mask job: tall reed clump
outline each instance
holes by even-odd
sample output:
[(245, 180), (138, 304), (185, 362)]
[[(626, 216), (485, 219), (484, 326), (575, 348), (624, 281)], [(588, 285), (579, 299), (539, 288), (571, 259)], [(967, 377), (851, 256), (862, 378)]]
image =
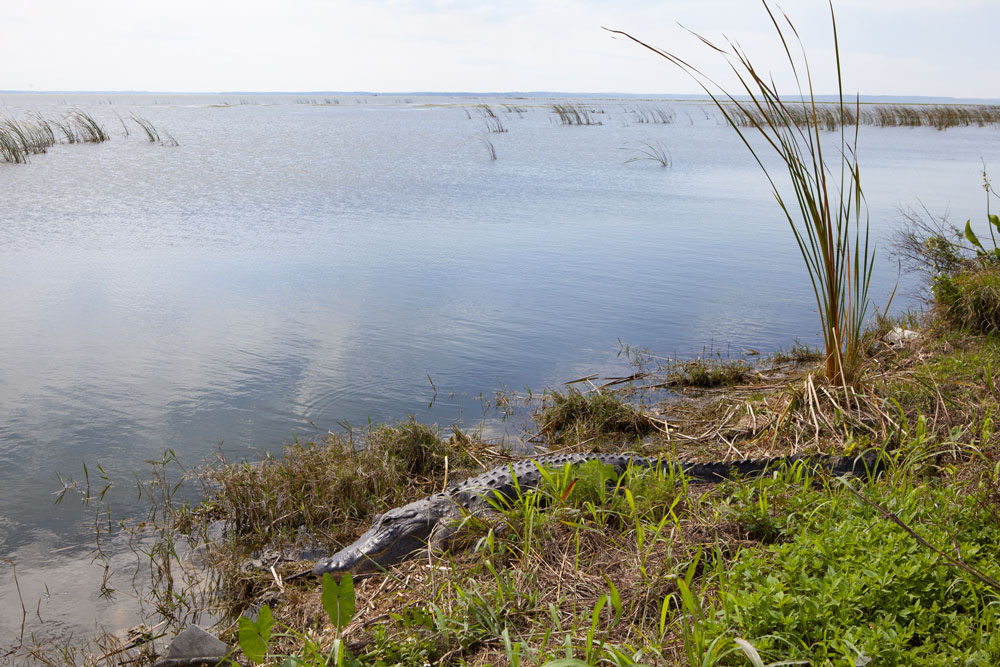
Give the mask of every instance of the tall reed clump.
[[(754, 157), (768, 179), (774, 195), (791, 228), (807, 268), (820, 313), (825, 349), (825, 375), (829, 380), (849, 384), (855, 381), (861, 359), (862, 328), (869, 305), (868, 295), (875, 248), (869, 244), (868, 218), (860, 181), (860, 167), (857, 155), (858, 125), (849, 137), (845, 129), (851, 109), (844, 100), (836, 20), (831, 0), (830, 5), (838, 89), (839, 143), (832, 147), (835, 157), (828, 159), (820, 133), (826, 125), (819, 112), (804, 46), (791, 20), (782, 12), (778, 18), (766, 0), (761, 0), (784, 49), (799, 92), (795, 100), (783, 100), (771, 75), (756, 68), (743, 50), (731, 40), (721, 47), (700, 35), (695, 35), (708, 47), (724, 57), (740, 83), (739, 99), (697, 68), (673, 53), (656, 48), (622, 31), (610, 30), (652, 51), (687, 73), (708, 95)], [(769, 146), (784, 163), (795, 195), (783, 194), (763, 157)], [(751, 142), (752, 135), (759, 135), (765, 146)], [(856, 118), (860, 104), (859, 99), (853, 103)], [(793, 55), (792, 46), (798, 45), (799, 56)]]
[(81, 110), (75, 110), (69, 114), (68, 119), (71, 124), (76, 128), (77, 140), (86, 143), (101, 143), (110, 140), (110, 136), (102, 125), (90, 114)]
[(595, 121), (592, 117), (592, 112), (587, 108), (581, 105), (565, 104), (552, 104), (553, 111), (558, 117), (562, 125), (601, 125), (601, 121)]
[(6, 119), (0, 122), (0, 161), (17, 164), (22, 164), (27, 162), (30, 155), (45, 153), (47, 149), (56, 143), (55, 135), (50, 123), (40, 116), (36, 116), (31, 119), (20, 121), (12, 119)]

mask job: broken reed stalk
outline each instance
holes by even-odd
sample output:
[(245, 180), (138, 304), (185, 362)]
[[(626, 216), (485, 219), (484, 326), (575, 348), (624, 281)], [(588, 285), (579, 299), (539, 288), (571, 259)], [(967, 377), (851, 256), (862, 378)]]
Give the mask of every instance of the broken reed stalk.
[[(740, 82), (742, 101), (696, 67), (672, 53), (656, 48), (620, 30), (608, 30), (648, 49), (687, 73), (708, 95), (758, 163), (770, 183), (774, 197), (790, 225), (807, 268), (819, 310), (826, 354), (825, 375), (829, 380), (851, 385), (859, 369), (862, 328), (869, 304), (868, 295), (875, 248), (869, 244), (868, 219), (860, 181), (860, 167), (857, 156), (858, 124), (850, 140), (844, 129), (852, 109), (845, 104), (835, 15), (831, 0), (830, 9), (837, 73), (838, 101), (834, 106), (839, 128), (839, 183), (824, 154), (820, 131), (829, 125), (823, 118), (815, 98), (811, 73), (804, 47), (792, 21), (782, 11), (780, 22), (766, 0), (761, 0), (781, 42), (798, 88), (798, 99), (789, 103), (782, 99), (771, 76), (756, 69), (744, 51), (730, 39), (722, 48), (696, 32), (691, 34), (724, 58)], [(783, 196), (761, 154), (767, 148), (755, 147), (744, 128), (752, 128), (782, 160), (792, 183), (797, 211)], [(785, 31), (790, 31), (802, 54), (794, 57)], [(854, 117), (859, 116), (860, 98), (854, 104)]]

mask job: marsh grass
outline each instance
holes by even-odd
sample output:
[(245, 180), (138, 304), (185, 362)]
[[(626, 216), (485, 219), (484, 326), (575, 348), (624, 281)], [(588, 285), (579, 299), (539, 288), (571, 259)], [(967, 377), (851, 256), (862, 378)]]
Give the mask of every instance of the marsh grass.
[(624, 147), (628, 150), (633, 150), (637, 154), (626, 160), (626, 164), (638, 161), (651, 161), (658, 164), (664, 168), (672, 166), (672, 157), (668, 149), (661, 142), (645, 141), (635, 148)]
[(77, 138), (77, 141), (85, 143), (103, 143), (111, 138), (101, 123), (90, 114), (82, 110), (74, 110), (68, 114), (67, 119), (70, 124), (74, 127)]
[(0, 161), (16, 164), (28, 163), (30, 156), (45, 153), (47, 149), (55, 145), (60, 137), (67, 143), (87, 142), (96, 143), (106, 141), (110, 138), (101, 125), (90, 115), (78, 110), (73, 112), (62, 122), (49, 120), (36, 113), (21, 120), (8, 118), (0, 121)]
[(583, 105), (566, 103), (568, 104), (553, 104), (552, 109), (562, 125), (581, 126), (602, 125), (601, 121), (594, 119), (592, 114), (598, 113)]
[[(59, 143), (73, 144), (82, 143), (101, 143), (110, 140), (111, 136), (104, 127), (92, 114), (79, 110), (68, 112), (61, 120), (48, 119), (37, 113), (31, 113), (22, 119), (0, 119), (0, 162), (19, 164), (27, 163), (30, 156), (45, 153), (47, 149)], [(133, 113), (131, 118), (139, 127), (149, 142), (165, 146), (179, 146), (178, 142), (168, 133), (161, 133), (146, 119)], [(129, 128), (124, 119), (119, 117), (126, 139), (130, 134)]]
[(479, 137), (480, 141), (486, 149), (489, 157), (491, 161), (497, 161), (497, 154), (496, 149), (494, 145), (490, 139), (484, 134)]
[(159, 133), (150, 121), (134, 113), (130, 116), (135, 124), (136, 123), (145, 135), (149, 143), (158, 143), (161, 141)]
[(160, 133), (151, 121), (133, 113), (131, 116), (132, 120), (137, 124), (142, 131), (148, 142), (158, 144), (164, 146), (175, 147), (179, 145), (177, 141), (171, 135), (166, 133), (161, 137)]
[(649, 106), (640, 106), (634, 108), (629, 111), (633, 121), (638, 124), (672, 124), (676, 118), (675, 112), (671, 109)]
[(924, 105), (892, 104), (858, 105), (841, 110), (837, 103), (794, 104), (786, 103), (786, 119), (774, 114), (772, 110), (741, 104), (727, 104), (725, 111), (737, 126), (747, 128), (779, 124), (787, 120), (800, 127), (809, 127), (814, 123), (825, 131), (835, 131), (843, 126), (866, 125), (881, 127), (917, 127), (928, 126), (940, 130), (956, 127), (986, 127), (1000, 125), (1000, 105)]
[(40, 116), (34, 116), (21, 121), (7, 118), (0, 122), (0, 159), (5, 162), (16, 164), (26, 163), (31, 155), (45, 153), (47, 149), (56, 143), (55, 135), (51, 124)]
[(483, 118), (487, 131), (491, 133), (505, 133), (508, 131), (500, 117), (496, 113), (489, 105), (481, 104), (476, 107), (480, 116)]

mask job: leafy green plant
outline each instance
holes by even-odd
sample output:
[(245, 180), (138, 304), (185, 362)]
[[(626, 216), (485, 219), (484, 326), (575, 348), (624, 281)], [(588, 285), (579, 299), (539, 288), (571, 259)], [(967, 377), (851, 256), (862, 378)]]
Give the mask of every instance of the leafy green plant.
[(990, 212), (990, 198), (997, 195), (993, 188), (984, 163), (982, 176), (987, 202), (986, 208), (988, 227), (993, 247), (990, 251), (986, 249), (972, 229), (971, 220), (967, 220), (964, 232), (966, 239), (973, 245), (980, 260), (986, 262), (995, 262), (1000, 260), (1000, 252), (994, 227), (1000, 232), (1000, 217)]
[(978, 256), (982, 259), (988, 259), (995, 261), (1000, 258), (1000, 252), (993, 229), (995, 227), (1000, 231), (1000, 216), (988, 213), (989, 229), (993, 247), (991, 250), (987, 250), (974, 232), (971, 227), (971, 220), (967, 220), (964, 233), (969, 242), (976, 248)]
[[(288, 667), (314, 665), (334, 665), (338, 667), (358, 664), (343, 645), (341, 633), (353, 617), (355, 610), (355, 596), (353, 580), (349, 573), (344, 575), (339, 582), (335, 582), (329, 573), (325, 573), (322, 582), (321, 602), (335, 628), (336, 634), (331, 651), (327, 656), (321, 651), (317, 642), (307, 635), (285, 627), (284, 635), (297, 638), (303, 646), (300, 656), (287, 656), (282, 665)], [(238, 640), (240, 648), (248, 659), (255, 664), (263, 664), (269, 654), (272, 635), (271, 631), (275, 624), (271, 609), (266, 604), (260, 608), (256, 620), (244, 615), (238, 619)]]
[(243, 615), (238, 620), (238, 639), (240, 647), (246, 657), (256, 664), (262, 664), (268, 652), (271, 636), (271, 630), (274, 624), (272, 612), (268, 606), (264, 605), (260, 609), (255, 620)]
[[(788, 493), (778, 524), (784, 539), (761, 550), (744, 550), (731, 569), (717, 571), (719, 609), (701, 618), (699, 631), (705, 639), (735, 633), (751, 644), (760, 659), (803, 661), (815, 665), (849, 664), (910, 665), (995, 664), (1000, 655), (998, 592), (959, 567), (935, 553), (937, 548), (960, 556), (968, 571), (996, 575), (997, 569), (993, 557), (1000, 538), (993, 520), (977, 511), (975, 499), (955, 494), (949, 485), (913, 484), (903, 480), (864, 491), (875, 501), (862, 503), (836, 485), (815, 486), (798, 483), (788, 488), (784, 479), (758, 481), (759, 485)], [(885, 520), (886, 512), (899, 522)], [(899, 525), (910, 525), (911, 535)], [(927, 548), (922, 541), (939, 547)]]
[[(733, 41), (722, 47), (697, 34), (703, 43), (726, 59), (740, 83), (739, 99), (697, 68), (673, 53), (656, 48), (622, 31), (612, 30), (662, 57), (689, 75), (708, 95), (754, 157), (768, 179), (774, 195), (791, 228), (806, 265), (820, 313), (825, 347), (825, 375), (830, 381), (853, 383), (862, 354), (861, 334), (869, 304), (868, 295), (875, 249), (869, 244), (868, 222), (862, 193), (857, 148), (857, 128), (850, 139), (844, 128), (850, 109), (844, 100), (836, 22), (831, 1), (830, 10), (838, 84), (838, 100), (834, 111), (840, 119), (836, 163), (828, 162), (824, 151), (823, 122), (815, 97), (809, 64), (793, 24), (783, 12), (779, 18), (765, 0), (764, 5), (784, 50), (798, 89), (798, 100), (784, 101), (771, 76), (756, 69), (744, 51)], [(769, 147), (782, 161), (792, 184), (793, 197), (783, 195), (761, 152)], [(760, 148), (750, 140), (746, 127), (755, 130), (767, 148)], [(794, 35), (802, 53), (798, 59), (793, 55), (787, 30)], [(855, 102), (855, 118), (861, 102)]]

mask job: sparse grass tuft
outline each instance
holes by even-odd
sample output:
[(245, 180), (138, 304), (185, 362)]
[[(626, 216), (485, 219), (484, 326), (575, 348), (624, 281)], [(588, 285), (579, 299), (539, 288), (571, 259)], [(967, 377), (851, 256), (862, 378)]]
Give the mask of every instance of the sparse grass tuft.
[(477, 106), (480, 115), (484, 120), (488, 132), (493, 133), (506, 133), (507, 129), (500, 118), (489, 105), (481, 104)]
[[(703, 44), (726, 60), (739, 81), (739, 99), (693, 65), (674, 54), (652, 46), (621, 31), (615, 31), (670, 62), (691, 77), (710, 98), (764, 171), (776, 200), (790, 226), (807, 269), (819, 311), (824, 342), (826, 379), (846, 385), (854, 383), (860, 370), (861, 340), (869, 305), (868, 292), (873, 268), (874, 248), (870, 245), (868, 215), (861, 188), (857, 130), (851, 138), (843, 129), (851, 109), (844, 99), (836, 22), (831, 2), (830, 13), (839, 98), (834, 108), (841, 130), (832, 161), (827, 161), (820, 132), (826, 125), (815, 97), (806, 51), (791, 20), (782, 12), (775, 12), (765, 0), (764, 7), (782, 45), (798, 90), (787, 100), (776, 90), (774, 77), (756, 67), (739, 45), (731, 40), (719, 47), (700, 35)], [(780, 188), (763, 155), (773, 150), (780, 160), (791, 184)], [(756, 145), (748, 135), (758, 138), (764, 143)], [(789, 49), (789, 43), (797, 43), (798, 49)], [(855, 99), (855, 116), (861, 103)]]
[(156, 143), (160, 142), (160, 136), (158, 132), (151, 122), (144, 118), (134, 113), (131, 116), (133, 121), (138, 125), (145, 135), (149, 143)]
[(648, 107), (640, 106), (629, 111), (637, 124), (670, 124), (674, 122), (676, 115), (672, 109), (667, 109), (649, 106)]
[(638, 161), (651, 161), (665, 168), (672, 165), (672, 157), (670, 153), (663, 144), (659, 142), (645, 141), (638, 147), (634, 149), (638, 154), (626, 160), (626, 164)]
[(489, 139), (486, 135), (481, 135), (480, 140), (486, 149), (491, 161), (497, 161), (497, 154), (496, 149), (493, 143)]

